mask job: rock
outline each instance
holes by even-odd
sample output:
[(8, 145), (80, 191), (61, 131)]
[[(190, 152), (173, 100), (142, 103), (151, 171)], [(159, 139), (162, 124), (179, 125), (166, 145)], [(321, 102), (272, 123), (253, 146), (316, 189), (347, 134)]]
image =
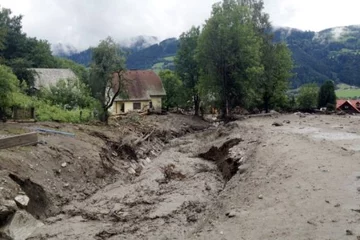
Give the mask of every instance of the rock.
[(284, 120), (284, 123), (289, 124), (292, 122), (289, 120)]
[(263, 195), (260, 194), (258, 197), (258, 199), (263, 199)]
[(150, 158), (146, 158), (145, 160), (147, 163), (151, 163), (151, 162)]
[(350, 230), (346, 230), (346, 235), (350, 236), (354, 235), (352, 231)]
[(61, 167), (65, 168), (67, 165), (67, 163), (65, 162), (61, 164)]
[(17, 211), (14, 215), (10, 222), (4, 226), (1, 230), (0, 235), (0, 239), (4, 239), (2, 235), (2, 233), (6, 233), (6, 235), (10, 236), (12, 237), (7, 239), (26, 239), (38, 228), (44, 225), (43, 223), (37, 220), (30, 214), (25, 211)]
[(227, 217), (232, 218), (236, 217), (236, 212), (235, 211), (231, 211), (227, 213), (226, 214)]
[(271, 125), (277, 127), (283, 126), (283, 124), (279, 122), (275, 122)]
[(0, 208), (0, 224), (8, 221), (11, 216), (15, 213), (16, 209), (16, 205), (14, 201), (15, 206), (13, 206), (5, 205), (5, 203), (1, 203)]
[(245, 164), (238, 167), (238, 172), (241, 174), (245, 173), (249, 168), (249, 165), (247, 164)]
[(344, 147), (341, 147), (342, 150), (347, 151), (349, 150)]
[(64, 188), (67, 188), (71, 185), (69, 183), (65, 183), (64, 186)]
[(205, 184), (205, 187), (206, 191), (211, 191), (213, 189), (207, 184)]
[(333, 206), (337, 208), (341, 206), (340, 204), (336, 204), (337, 205)]
[(30, 200), (28, 196), (24, 195), (19, 195), (15, 197), (15, 202), (19, 205), (21, 206), (19, 207), (26, 208), (28, 205)]

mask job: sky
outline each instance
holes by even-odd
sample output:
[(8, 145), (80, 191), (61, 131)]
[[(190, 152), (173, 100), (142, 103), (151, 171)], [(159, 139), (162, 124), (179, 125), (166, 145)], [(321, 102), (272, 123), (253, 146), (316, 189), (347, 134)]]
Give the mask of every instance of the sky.
[[(193, 25), (201, 25), (210, 15), (212, 5), (220, 0), (0, 0), (0, 7), (10, 8), (16, 15), (23, 14), (23, 29), (29, 36), (47, 40), (53, 44), (70, 44), (80, 50), (96, 45), (100, 40), (110, 36), (119, 41), (141, 35), (158, 37), (160, 40), (171, 37), (177, 37)], [(358, 13), (360, 6), (360, 0), (265, 0), (265, 11), (270, 14), (270, 20), (274, 26), (292, 27), (304, 30), (319, 31), (330, 27), (360, 24)]]

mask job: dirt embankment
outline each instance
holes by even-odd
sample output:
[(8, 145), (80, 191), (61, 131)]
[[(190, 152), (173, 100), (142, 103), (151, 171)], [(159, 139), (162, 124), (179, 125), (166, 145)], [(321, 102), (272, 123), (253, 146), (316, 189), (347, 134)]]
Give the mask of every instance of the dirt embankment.
[[(165, 146), (170, 140), (188, 133), (207, 128), (208, 124), (198, 119), (179, 115), (153, 116), (141, 117), (135, 115), (114, 123), (110, 126), (69, 125), (53, 123), (27, 124), (0, 124), (0, 136), (4, 137), (32, 131), (37, 127), (58, 130), (75, 133), (75, 138), (59, 135), (40, 134), (40, 143), (36, 146), (21, 147), (0, 151), (0, 200), (1, 204), (0, 215), (0, 238), (6, 236), (10, 239), (22, 239), (23, 235), (11, 228), (17, 217), (15, 212), (23, 215), (22, 208), (32, 215), (26, 216), (46, 222), (49, 217), (64, 213), (64, 207), (72, 202), (84, 202), (97, 192), (110, 184), (117, 182), (124, 184), (130, 184), (142, 171), (143, 166), (159, 155)], [(25, 206), (16, 206), (13, 200), (17, 195), (30, 197), (30, 202)]]
[(46, 220), (46, 225), (36, 230), (29, 239), (165, 239), (186, 239), (196, 230), (200, 221), (206, 217), (211, 207), (225, 187), (227, 182), (241, 167), (245, 165), (258, 144), (259, 133), (240, 126), (236, 123), (232, 123), (218, 128), (212, 128), (171, 140), (164, 146), (164, 150), (149, 162), (142, 162), (141, 171), (136, 173), (134, 177), (127, 182), (121, 180), (109, 185), (84, 201), (75, 200), (63, 207), (61, 214)]

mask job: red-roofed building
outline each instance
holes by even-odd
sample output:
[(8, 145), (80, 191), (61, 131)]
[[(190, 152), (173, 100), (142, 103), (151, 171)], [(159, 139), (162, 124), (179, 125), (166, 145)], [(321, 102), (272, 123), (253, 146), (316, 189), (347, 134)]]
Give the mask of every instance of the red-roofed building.
[(336, 109), (340, 111), (343, 111), (349, 113), (360, 113), (360, 100), (337, 100), (337, 105)]
[[(161, 80), (159, 76), (153, 71), (149, 70), (128, 70), (124, 75), (125, 83), (124, 90), (124, 94), (117, 97), (111, 109), (113, 115), (126, 113), (130, 111), (139, 111), (149, 109), (156, 111), (161, 111), (162, 107), (162, 98), (166, 96), (166, 93)], [(118, 74), (114, 74), (114, 82), (117, 83), (116, 78), (118, 78)], [(114, 93), (117, 88), (119, 86), (114, 86)]]

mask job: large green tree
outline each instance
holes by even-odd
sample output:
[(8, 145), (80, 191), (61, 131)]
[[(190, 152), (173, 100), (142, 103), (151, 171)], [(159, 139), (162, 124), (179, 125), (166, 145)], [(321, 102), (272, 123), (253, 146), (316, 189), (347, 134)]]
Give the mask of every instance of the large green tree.
[(287, 47), (283, 44), (275, 44), (266, 42), (268, 43), (263, 43), (262, 52), (262, 64), (264, 68), (263, 74), (258, 78), (259, 84), (259, 93), (261, 94), (261, 98), (265, 111), (268, 112), (273, 107), (279, 107), (283, 105), (286, 98), (286, 92), (289, 87), (289, 80), (292, 75), (291, 71), (293, 67), (291, 53)]
[(211, 90), (206, 94), (219, 98), (220, 100), (223, 117), (226, 117), (229, 113), (229, 109), (237, 105), (244, 105), (248, 104), (247, 100), (251, 99), (251, 96), (255, 94), (256, 79), (262, 74), (263, 69), (261, 65), (261, 54), (260, 50), (261, 44), (261, 40), (255, 30), (250, 9), (237, 1), (233, 0), (224, 0), (223, 2), (214, 5), (210, 19), (208, 19), (199, 38), (198, 54), (202, 72), (202, 86), (209, 88)]
[(328, 80), (324, 82), (324, 83), (320, 88), (318, 99), (318, 106), (319, 108), (326, 107), (330, 110), (335, 110), (336, 106), (336, 99), (335, 86), (333, 81), (329, 80)]
[(163, 100), (163, 106), (168, 110), (170, 109), (168, 108), (180, 107), (184, 106), (186, 103), (185, 89), (184, 89), (182, 81), (179, 78), (173, 71), (169, 70), (164, 70), (159, 73), (160, 78), (161, 78), (166, 92), (166, 96)]
[(123, 89), (124, 81), (125, 64), (125, 60), (118, 46), (112, 38), (108, 37), (107, 39), (101, 41), (97, 47), (93, 48), (92, 61), (90, 68), (90, 72), (89, 85), (91, 89), (93, 96), (101, 103), (102, 107), (102, 116), (101, 120), (107, 122), (109, 117), (109, 113), (108, 111), (112, 106), (115, 100), (118, 95)]
[(200, 35), (200, 27), (192, 27), (189, 31), (182, 34), (179, 39), (179, 48), (177, 54), (175, 58), (175, 67), (176, 71), (180, 78), (183, 82), (185, 87), (191, 92), (193, 102), (194, 102), (195, 115), (199, 116), (200, 99), (198, 87), (198, 83), (200, 78), (200, 73), (198, 61), (196, 57), (197, 46), (198, 44), (198, 39)]
[(311, 111), (317, 107), (318, 94), (319, 90), (318, 86), (314, 83), (310, 84), (304, 84), (300, 89), (299, 94), (297, 98), (298, 106), (301, 110), (307, 111)]

